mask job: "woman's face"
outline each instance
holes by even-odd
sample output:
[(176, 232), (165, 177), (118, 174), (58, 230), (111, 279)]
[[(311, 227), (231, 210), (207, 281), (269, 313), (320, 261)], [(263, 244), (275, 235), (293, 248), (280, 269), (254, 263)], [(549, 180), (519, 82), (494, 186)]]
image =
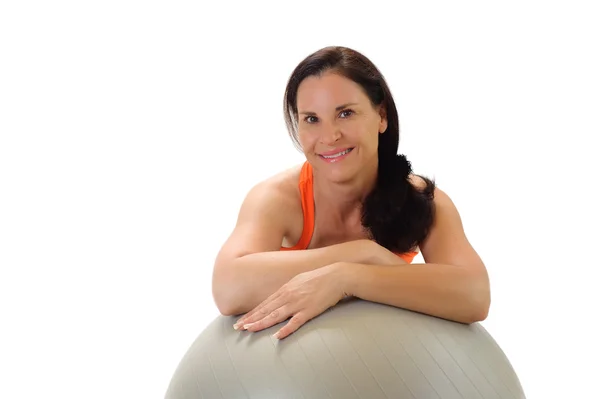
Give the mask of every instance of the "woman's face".
[(318, 76), (312, 76), (305, 79), (299, 86), (297, 96), (298, 118), (298, 138), (307, 159), (314, 168), (329, 176), (329, 178), (338, 181), (350, 179), (363, 168), (371, 164), (376, 165), (378, 152), (378, 136), (387, 129), (387, 120), (380, 107), (374, 108), (369, 99), (360, 86), (351, 80), (330, 71)]

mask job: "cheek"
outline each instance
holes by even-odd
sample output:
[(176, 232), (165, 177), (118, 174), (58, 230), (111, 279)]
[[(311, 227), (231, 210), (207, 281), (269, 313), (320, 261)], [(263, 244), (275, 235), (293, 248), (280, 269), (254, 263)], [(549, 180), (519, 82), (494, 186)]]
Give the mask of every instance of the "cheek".
[(356, 140), (364, 143), (369, 145), (375, 141), (377, 143), (379, 133), (378, 129), (378, 125), (374, 125), (371, 123), (363, 124), (351, 127), (348, 131), (348, 135), (352, 137)]
[(305, 129), (299, 129), (297, 133), (298, 140), (303, 148), (308, 148), (315, 145), (314, 144), (319, 136), (316, 133), (316, 132)]
[(360, 143), (364, 153), (369, 153), (376, 152), (378, 145), (379, 141), (379, 137), (378, 126), (373, 127), (372, 123), (367, 125), (363, 125), (353, 136), (353, 141)]

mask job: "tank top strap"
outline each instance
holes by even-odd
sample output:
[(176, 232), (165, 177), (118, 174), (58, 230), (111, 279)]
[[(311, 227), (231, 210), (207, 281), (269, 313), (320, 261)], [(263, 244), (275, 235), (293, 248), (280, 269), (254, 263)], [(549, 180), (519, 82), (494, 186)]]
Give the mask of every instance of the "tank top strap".
[(309, 162), (305, 162), (302, 166), (298, 185), (300, 193), (301, 205), (303, 213), (303, 228), (301, 236), (297, 243), (292, 247), (281, 247), (281, 250), (300, 250), (308, 248), (311, 241), (315, 223), (314, 197), (313, 194), (313, 172), (311, 164)]

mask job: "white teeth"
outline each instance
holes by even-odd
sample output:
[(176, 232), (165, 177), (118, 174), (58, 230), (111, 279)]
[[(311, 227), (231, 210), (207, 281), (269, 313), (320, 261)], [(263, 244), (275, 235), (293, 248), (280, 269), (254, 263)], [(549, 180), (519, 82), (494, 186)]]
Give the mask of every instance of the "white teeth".
[(329, 159), (338, 157), (346, 154), (350, 152), (351, 149), (348, 149), (346, 150), (336, 154), (325, 156), (326, 155), (321, 155), (325, 158)]

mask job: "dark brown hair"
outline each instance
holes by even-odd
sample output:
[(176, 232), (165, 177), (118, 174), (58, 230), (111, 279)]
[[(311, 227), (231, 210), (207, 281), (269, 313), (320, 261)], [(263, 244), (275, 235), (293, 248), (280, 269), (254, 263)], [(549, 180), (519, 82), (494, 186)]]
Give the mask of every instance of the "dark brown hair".
[(409, 251), (420, 244), (427, 236), (434, 218), (433, 195), (435, 183), (426, 177), (420, 176), (425, 182), (425, 189), (416, 189), (409, 181), (409, 177), (412, 172), (411, 164), (404, 155), (398, 155), (399, 137), (400, 133), (398, 113), (392, 94), (383, 76), (376, 66), (366, 57), (357, 51), (341, 46), (324, 47), (311, 54), (298, 64), (289, 78), (284, 97), (284, 116), (288, 131), (296, 147), (301, 150), (297, 134), (298, 121), (297, 98), (298, 87), (303, 80), (311, 76), (318, 76), (327, 71), (336, 73), (353, 81), (361, 86), (373, 106), (384, 105), (388, 124), (386, 131), (379, 135), (378, 150), (378, 178), (376, 186), (363, 202), (362, 223), (375, 241), (389, 250), (400, 253)]

